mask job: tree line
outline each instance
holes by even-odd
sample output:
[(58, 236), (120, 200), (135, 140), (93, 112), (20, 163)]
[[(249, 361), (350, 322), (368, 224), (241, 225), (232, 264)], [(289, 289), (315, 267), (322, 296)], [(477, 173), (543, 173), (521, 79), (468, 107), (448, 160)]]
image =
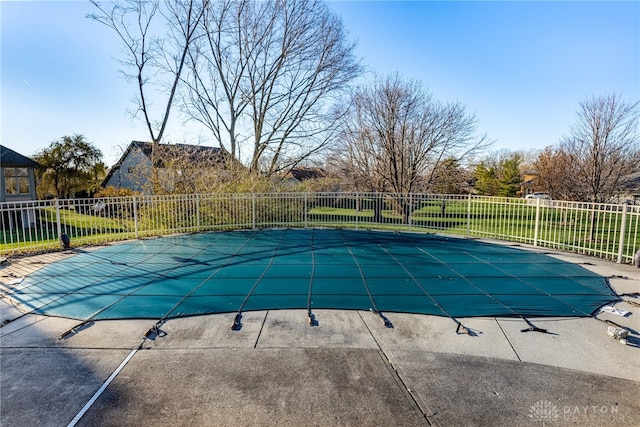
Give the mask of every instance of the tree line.
[[(242, 166), (231, 175), (217, 173), (209, 179), (205, 189), (272, 189), (274, 179), (297, 167), (313, 165), (323, 167), (330, 178), (323, 184), (328, 188), (383, 192), (401, 195), (417, 192), (459, 193), (472, 192), (489, 195), (517, 196), (525, 172), (536, 172), (535, 188), (559, 199), (603, 202), (620, 192), (629, 178), (640, 171), (640, 141), (638, 137), (638, 102), (628, 102), (615, 94), (595, 95), (580, 102), (575, 123), (558, 143), (536, 153), (487, 153), (493, 141), (479, 131), (479, 119), (466, 111), (464, 104), (438, 101), (419, 81), (405, 79), (399, 74), (380, 76), (360, 84), (365, 68), (354, 56), (355, 44), (349, 41), (342, 20), (321, 0), (220, 0), (128, 0), (105, 4), (92, 0), (96, 11), (90, 18), (110, 28), (120, 41), (122, 72), (137, 90), (131, 114), (144, 122), (151, 143), (160, 145), (171, 117), (176, 110), (187, 126), (195, 121), (209, 130), (209, 139)], [(65, 197), (64, 183), (72, 184), (67, 171), (48, 167), (49, 191)], [(48, 165), (44, 150), (38, 161)], [(77, 168), (89, 173), (79, 162)]]

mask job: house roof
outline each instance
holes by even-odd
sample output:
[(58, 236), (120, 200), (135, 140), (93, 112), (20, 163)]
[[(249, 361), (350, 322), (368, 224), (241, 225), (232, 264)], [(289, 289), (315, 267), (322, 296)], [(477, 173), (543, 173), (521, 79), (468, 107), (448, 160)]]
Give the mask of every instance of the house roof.
[(628, 190), (637, 191), (635, 192), (640, 192), (640, 171), (628, 175), (624, 177), (625, 183), (625, 188)]
[(26, 156), (22, 155), (7, 147), (0, 145), (0, 163), (4, 166), (32, 167), (39, 167), (40, 165), (36, 162)]
[[(186, 160), (196, 162), (217, 158), (221, 155), (222, 150), (217, 147), (183, 144), (157, 144), (156, 148), (162, 151), (162, 154), (167, 157), (186, 156)], [(132, 141), (130, 147), (134, 146), (140, 149), (142, 153), (151, 159), (154, 148), (154, 144), (149, 142)], [(163, 158), (161, 158), (156, 160), (156, 167), (163, 167)]]
[(165, 167), (166, 160), (179, 157), (189, 161), (190, 163), (195, 164), (204, 162), (209, 163), (214, 160), (217, 163), (222, 163), (226, 160), (225, 151), (220, 148), (215, 147), (185, 144), (155, 144), (150, 142), (132, 141), (120, 158), (109, 171), (103, 181), (103, 185), (108, 182), (113, 175), (121, 166), (123, 162), (135, 147), (143, 154), (151, 160), (154, 148), (161, 152), (161, 156), (154, 160), (156, 167), (161, 168)]
[(286, 176), (301, 182), (306, 180), (322, 178), (326, 176), (325, 172), (321, 169), (317, 168), (292, 168)]

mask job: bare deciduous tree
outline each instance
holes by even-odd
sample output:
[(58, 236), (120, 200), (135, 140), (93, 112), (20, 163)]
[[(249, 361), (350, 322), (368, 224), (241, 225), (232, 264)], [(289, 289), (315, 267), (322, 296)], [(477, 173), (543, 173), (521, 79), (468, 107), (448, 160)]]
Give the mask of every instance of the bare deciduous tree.
[(618, 94), (587, 98), (581, 102), (577, 119), (569, 135), (563, 138), (558, 149), (558, 154), (565, 158), (566, 175), (571, 177), (571, 188), (564, 190), (566, 194), (571, 195), (573, 199), (599, 203), (608, 201), (620, 191), (627, 176), (640, 170), (640, 138), (638, 126), (640, 118), (638, 102), (631, 104), (621, 99)]
[(349, 111), (343, 118), (342, 124), (343, 156), (344, 169), (349, 170), (353, 180), (373, 191), (390, 192), (397, 196), (405, 221), (412, 207), (401, 201), (415, 190), (418, 184), (428, 187), (432, 184), (443, 161), (458, 162), (489, 144), (487, 136), (476, 136), (477, 120), (475, 116), (467, 114), (464, 107), (458, 103), (443, 104), (434, 99), (431, 94), (423, 90), (419, 82), (415, 81), (404, 82), (398, 74), (374, 82), (370, 87), (363, 88), (354, 94)]
[(547, 147), (539, 153), (533, 164), (535, 170), (537, 174), (535, 189), (548, 192), (552, 198), (563, 200), (576, 200), (576, 196), (574, 190), (574, 175), (571, 169), (572, 166), (568, 157), (565, 153), (557, 148), (551, 147)]
[(154, 166), (157, 170), (157, 181), (159, 185), (155, 192), (161, 191), (168, 194), (192, 194), (209, 192), (213, 191), (211, 187), (220, 181), (221, 177), (225, 176), (228, 163), (232, 161), (224, 151), (213, 147), (188, 145), (184, 144), (156, 144), (153, 148), (153, 156)]
[(321, 2), (316, 0), (272, 0), (257, 2), (245, 0), (225, 0), (208, 4), (200, 27), (202, 36), (189, 52), (189, 74), (185, 77), (184, 110), (188, 116), (208, 127), (219, 144), (237, 158), (243, 157), (241, 151), (245, 146), (252, 152), (247, 158), (251, 172), (261, 170), (269, 175), (291, 167), (326, 146), (333, 136), (336, 115), (331, 110), (332, 102), (340, 95), (347, 84), (361, 74), (362, 68), (353, 57), (353, 44), (348, 44), (342, 21)]
[[(175, 96), (189, 49), (195, 38), (197, 28), (208, 0), (166, 0), (161, 4), (159, 0), (124, 0), (111, 3), (108, 7), (96, 0), (90, 0), (99, 12), (88, 15), (88, 17), (110, 28), (117, 34), (123, 45), (122, 56), (119, 60), (124, 67), (122, 73), (128, 81), (133, 81), (137, 84), (136, 108), (133, 114), (134, 118), (141, 113), (151, 141), (155, 143), (161, 142), (168, 123)], [(168, 29), (168, 33), (162, 33), (159, 28)]]
[(430, 192), (434, 192), (440, 194), (468, 194), (471, 186), (470, 184), (473, 180), (473, 174), (469, 169), (465, 167), (454, 157), (448, 157), (439, 163), (432, 174), (432, 181), (430, 186), (423, 190)]

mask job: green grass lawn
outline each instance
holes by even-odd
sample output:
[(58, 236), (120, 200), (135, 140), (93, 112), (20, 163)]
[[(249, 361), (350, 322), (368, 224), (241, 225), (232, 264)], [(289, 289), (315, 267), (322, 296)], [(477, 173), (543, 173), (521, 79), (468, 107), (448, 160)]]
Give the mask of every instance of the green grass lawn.
[[(96, 215), (90, 215), (78, 213), (74, 210), (60, 209), (60, 221), (63, 226), (73, 227), (96, 230), (106, 230), (123, 231), (132, 230), (134, 226), (134, 221), (125, 219), (115, 219), (107, 218)], [(50, 223), (56, 223), (56, 212), (55, 208), (44, 208), (40, 210), (40, 220)]]
[[(100, 216), (83, 214), (67, 209), (60, 209), (60, 220), (62, 232), (71, 236), (75, 244), (94, 243), (113, 240), (118, 236), (124, 237), (131, 237), (134, 230), (134, 222), (130, 220), (105, 218)], [(37, 211), (37, 226), (33, 228), (6, 230), (2, 230), (0, 234), (0, 254), (21, 249), (37, 248), (39, 251), (59, 247), (57, 228), (56, 212), (55, 208), (42, 208)]]
[[(451, 234), (466, 235), (468, 229), (470, 236), (491, 237), (529, 243), (533, 243), (535, 238), (536, 206), (525, 202), (496, 204), (490, 201), (478, 200), (462, 201), (438, 201), (423, 203), (421, 207), (412, 212), (410, 224), (402, 224), (402, 215), (395, 209), (382, 209), (382, 216), (385, 227), (396, 229), (418, 229)], [(621, 213), (604, 211), (586, 214), (582, 211), (575, 211), (545, 207), (541, 210), (537, 238), (538, 244), (564, 248), (570, 250), (580, 248), (592, 249), (601, 253), (617, 253), (620, 236)], [(355, 209), (328, 207), (317, 207), (309, 211), (309, 218), (315, 223), (333, 223), (352, 224), (356, 222), (364, 229), (373, 220), (374, 214), (373, 208), (359, 211)], [(633, 244), (640, 241), (640, 236), (635, 233), (625, 240), (624, 253), (633, 253)], [(627, 218), (627, 230), (640, 230), (637, 216)]]

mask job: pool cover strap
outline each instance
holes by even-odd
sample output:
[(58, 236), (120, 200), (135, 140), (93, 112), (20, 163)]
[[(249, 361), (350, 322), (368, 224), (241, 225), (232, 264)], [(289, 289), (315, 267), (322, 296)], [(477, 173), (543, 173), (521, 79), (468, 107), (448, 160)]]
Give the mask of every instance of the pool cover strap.
[(538, 332), (548, 334), (550, 334), (547, 329), (540, 328), (534, 325), (530, 320), (523, 316), (522, 319), (527, 323), (528, 327), (529, 328), (522, 329), (521, 332)]
[(255, 291), (258, 286), (260, 282), (265, 276), (277, 256), (278, 250), (282, 244), (282, 240), (285, 236), (285, 234), (282, 234), (281, 239), (279, 243), (275, 248), (272, 256), (269, 263), (262, 273), (260, 277), (256, 280), (253, 286), (247, 294), (242, 302), (240, 306), (233, 322), (230, 329), (236, 331), (241, 329), (242, 325), (241, 323), (242, 313), (249, 299)]
[[(388, 250), (382, 244), (378, 243), (378, 246), (392, 259), (398, 263), (415, 284), (425, 295), (429, 297), (434, 305), (440, 309), (443, 315), (450, 318), (457, 324), (456, 333), (460, 333), (460, 331), (469, 335), (472, 335), (472, 331), (468, 328), (463, 325), (460, 321), (453, 316), (432, 297), (424, 288), (416, 278), (412, 274), (401, 261)], [(386, 327), (390, 327), (387, 323), (388, 319), (380, 314)]]
[[(185, 299), (199, 288), (199, 287), (194, 288), (160, 318), (142, 337), (146, 339), (155, 336), (162, 336), (165, 334), (159, 328), (166, 320)], [(82, 326), (90, 322), (99, 316), (100, 313), (110, 308), (120, 302), (124, 297), (103, 308), (97, 312), (87, 320), (78, 325), (73, 327), (59, 336), (58, 339), (62, 339), (78, 331)], [(182, 263), (187, 263), (193, 259), (191, 258), (185, 259), (187, 258), (173, 257), (178, 259)], [(107, 260), (110, 264), (117, 265), (129, 265), (126, 263), (122, 263), (111, 260)], [(168, 273), (174, 271), (180, 267), (179, 264), (168, 270)], [(238, 252), (247, 245), (250, 240), (249, 238), (238, 250)], [(227, 263), (229, 263), (233, 260), (233, 256), (228, 258)], [(211, 277), (221, 270), (215, 270)], [(201, 286), (206, 282), (204, 281), (199, 285)], [(131, 292), (134, 293), (137, 289)]]

